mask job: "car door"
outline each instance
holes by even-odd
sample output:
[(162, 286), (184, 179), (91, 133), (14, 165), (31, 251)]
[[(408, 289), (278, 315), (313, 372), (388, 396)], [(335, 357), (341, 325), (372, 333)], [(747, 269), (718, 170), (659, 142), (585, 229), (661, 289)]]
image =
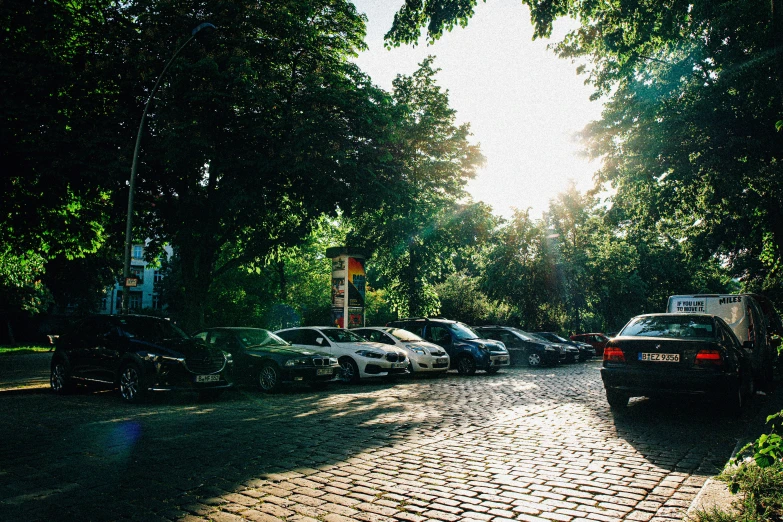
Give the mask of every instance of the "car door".
[(227, 330), (209, 330), (206, 336), (206, 344), (212, 348), (218, 349), (232, 354), (235, 366), (235, 370), (243, 381), (252, 377), (254, 373), (253, 357), (248, 356), (243, 347), (238, 341), (234, 332)]
[(452, 338), (452, 335), (449, 329), (443, 326), (430, 324), (425, 329), (423, 338), (428, 341), (442, 347), (448, 354), (452, 360), (456, 360), (456, 354), (457, 356), (455, 345)]
[(97, 317), (95, 323), (95, 336), (93, 344), (91, 348), (92, 356), (95, 362), (95, 372), (94, 377), (98, 380), (109, 382), (113, 382), (121, 359), (127, 349), (127, 338), (120, 335), (120, 332), (116, 325), (107, 317)]
[(106, 380), (106, 350), (107, 336), (109, 332), (108, 319), (99, 317), (91, 317), (86, 319), (77, 337), (74, 341), (72, 367), (73, 374), (87, 379)]

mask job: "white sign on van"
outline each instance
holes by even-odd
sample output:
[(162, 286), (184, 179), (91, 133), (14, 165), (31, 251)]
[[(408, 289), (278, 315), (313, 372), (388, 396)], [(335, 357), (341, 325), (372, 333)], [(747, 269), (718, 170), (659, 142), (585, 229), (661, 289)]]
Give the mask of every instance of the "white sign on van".
[(682, 313), (705, 313), (705, 300), (692, 300), (677, 300), (675, 303), (675, 311)]

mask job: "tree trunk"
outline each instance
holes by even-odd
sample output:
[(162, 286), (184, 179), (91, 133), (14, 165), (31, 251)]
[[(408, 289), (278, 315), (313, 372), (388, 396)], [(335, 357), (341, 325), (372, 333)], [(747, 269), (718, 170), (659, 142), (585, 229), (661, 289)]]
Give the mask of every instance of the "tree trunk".
[(184, 293), (183, 311), (180, 326), (189, 333), (205, 328), (205, 308), (210, 287), (214, 277), (216, 253), (216, 249), (211, 245), (206, 245), (199, 241), (192, 241), (188, 246), (180, 246), (179, 252), (182, 269), (182, 282)]

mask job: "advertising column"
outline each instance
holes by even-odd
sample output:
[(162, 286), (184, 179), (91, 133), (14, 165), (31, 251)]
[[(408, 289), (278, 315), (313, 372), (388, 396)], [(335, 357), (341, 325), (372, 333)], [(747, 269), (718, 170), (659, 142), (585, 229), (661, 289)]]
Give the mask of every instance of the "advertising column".
[(332, 279), (331, 283), (332, 319), (334, 326), (349, 328), (364, 326), (365, 321), (364, 316), (366, 284), (365, 259), (365, 252), (360, 249), (349, 249), (345, 247), (332, 247), (327, 250), (327, 255), (332, 261)]

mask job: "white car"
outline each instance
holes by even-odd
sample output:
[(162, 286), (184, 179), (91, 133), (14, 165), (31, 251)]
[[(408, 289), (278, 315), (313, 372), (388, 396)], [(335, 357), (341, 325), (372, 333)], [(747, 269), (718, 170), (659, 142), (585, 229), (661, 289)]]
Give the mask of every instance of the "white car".
[(373, 342), (367, 340), (346, 329), (334, 327), (298, 327), (275, 331), (276, 335), (293, 344), (302, 346), (317, 347), (318, 351), (326, 352), (337, 358), (341, 367), (341, 381), (351, 383), (356, 383), (363, 378), (408, 373), (409, 362), (404, 350), (396, 347)]
[(448, 355), (443, 348), (433, 343), (428, 342), (419, 336), (407, 330), (393, 327), (363, 327), (351, 331), (371, 341), (401, 348), (406, 351), (409, 359), (409, 372), (414, 373), (424, 372), (435, 373), (444, 373), (449, 370), (450, 360)]

